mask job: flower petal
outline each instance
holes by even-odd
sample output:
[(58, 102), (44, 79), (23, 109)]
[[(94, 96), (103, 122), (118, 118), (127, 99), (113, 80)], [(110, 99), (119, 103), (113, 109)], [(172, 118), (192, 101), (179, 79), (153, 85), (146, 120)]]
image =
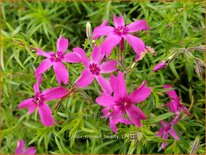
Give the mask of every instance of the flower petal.
[(113, 75), (110, 76), (110, 83), (112, 88), (114, 92), (114, 96), (117, 97), (123, 98), (123, 97), (127, 96), (127, 92), (125, 83), (124, 78), (124, 76), (122, 72), (118, 72), (118, 76), (116, 77)]
[(115, 105), (115, 100), (112, 96), (105, 93), (103, 93), (102, 96), (96, 98), (96, 101), (99, 105), (110, 108)]
[(19, 140), (17, 143), (16, 150), (15, 149), (15, 154), (23, 154), (25, 146), (25, 142), (23, 140)]
[(68, 43), (69, 45), (68, 39), (64, 38), (61, 36), (60, 36), (57, 41), (57, 51), (60, 51), (64, 53), (67, 49), (68, 47)]
[(145, 46), (143, 41), (139, 38), (135, 36), (128, 34), (127, 35), (123, 35), (124, 39), (128, 41), (128, 42), (132, 47), (136, 53), (137, 54), (139, 54), (145, 50)]
[(51, 125), (55, 122), (54, 121), (52, 117), (52, 113), (50, 108), (47, 104), (43, 103), (42, 104), (41, 103), (39, 107), (38, 105), (38, 112), (40, 116), (41, 121), (44, 126), (53, 126)]
[(191, 114), (188, 110), (183, 104), (181, 107), (185, 114), (186, 113), (187, 115), (191, 115)]
[(108, 22), (108, 20), (104, 20), (102, 24), (99, 26), (107, 26)]
[(139, 20), (135, 21), (125, 27), (128, 29), (128, 32), (134, 32), (142, 30), (148, 30), (151, 28), (146, 24), (148, 23), (144, 20)]
[(141, 120), (142, 118), (142, 120), (146, 119), (146, 116), (140, 109), (135, 106), (131, 105), (132, 106), (126, 106), (126, 112), (130, 119), (133, 123), (135, 126), (140, 127), (141, 127), (140, 119)]
[(64, 55), (63, 61), (65, 62), (74, 63), (81, 62), (81, 56), (78, 54), (74, 52), (70, 52), (72, 53), (68, 53)]
[(120, 42), (122, 37), (120, 35), (120, 37), (116, 35), (110, 35), (112, 36), (108, 36), (101, 45), (101, 51), (102, 53), (106, 53), (106, 57), (109, 57), (113, 48)]
[(114, 119), (110, 119), (109, 126), (110, 124), (110, 127), (114, 133), (117, 133), (118, 131), (116, 125), (117, 124)]
[(88, 65), (89, 61), (84, 50), (82, 48), (76, 47), (77, 48), (73, 48), (73, 52), (78, 53), (80, 55), (81, 59), (81, 61), (86, 68)]
[(165, 148), (167, 145), (166, 141), (165, 143), (164, 141), (161, 146), (163, 150), (164, 148), (165, 150)]
[(160, 129), (157, 133), (156, 136), (162, 136), (164, 132), (165, 128), (163, 127), (161, 128)]
[(89, 85), (93, 82), (94, 78), (94, 76), (90, 74), (90, 72), (86, 70), (84, 70), (81, 75), (76, 81), (75, 83), (77, 83), (78, 87), (85, 87)]
[[(166, 93), (168, 96), (174, 99), (179, 99), (179, 97), (177, 95), (175, 90), (168, 90)], [(174, 89), (171, 85), (167, 84), (166, 83), (163, 87), (163, 88), (168, 89)]]
[(108, 118), (110, 116), (111, 112), (109, 110), (111, 109), (108, 107), (106, 107), (102, 109), (102, 113), (105, 115), (101, 118)]
[(101, 62), (104, 56), (104, 53), (101, 52), (101, 48), (96, 46), (97, 45), (94, 45), (91, 56), (91, 60), (90, 58), (91, 62), (96, 62), (98, 64)]
[(168, 140), (168, 133), (167, 132), (163, 132), (165, 133), (163, 134), (162, 139), (166, 140), (167, 138)]
[(30, 147), (26, 150), (25, 150), (24, 154), (29, 155), (33, 155), (37, 152), (36, 151), (35, 147)]
[(109, 96), (112, 92), (112, 89), (110, 84), (108, 80), (102, 76), (100, 75), (95, 77), (97, 78), (96, 79), (99, 84), (104, 92), (108, 94)]
[(114, 28), (110, 26), (105, 26), (107, 25), (103, 26), (101, 25), (97, 27), (96, 27), (93, 32), (93, 37), (91, 38), (96, 39), (102, 36), (108, 36), (112, 34), (114, 30)]
[(44, 97), (44, 100), (47, 101), (53, 100), (64, 97), (68, 92), (68, 90), (64, 87), (54, 87), (56, 88), (51, 88), (46, 90), (41, 93)]
[(35, 94), (40, 93), (39, 86), (43, 79), (41, 75), (39, 76), (38, 76), (36, 80), (37, 80), (35, 84), (34, 83), (33, 87)]
[(120, 122), (127, 125), (131, 124), (132, 123), (128, 120), (124, 118), (122, 118), (121, 117)]
[(165, 128), (169, 125), (164, 121), (160, 121), (161, 125)]
[(19, 103), (18, 107), (19, 109), (26, 108), (28, 109), (29, 114), (32, 114), (35, 110), (37, 106), (37, 105), (33, 103), (33, 98), (28, 98), (30, 99), (27, 99)]
[(114, 14), (113, 18), (114, 24), (116, 28), (120, 27), (124, 27), (125, 25), (124, 19), (123, 16), (116, 17)]
[(58, 63), (54, 63), (53, 66), (56, 77), (59, 85), (61, 85), (61, 81), (62, 82), (65, 84), (69, 83), (68, 82), (69, 74), (67, 69), (62, 62), (56, 62)]
[(176, 113), (178, 110), (178, 102), (180, 102), (176, 100), (172, 100), (168, 103), (166, 104), (169, 106), (169, 110), (172, 112)]
[(173, 119), (170, 124), (172, 125), (176, 124), (179, 120), (180, 112), (178, 114), (177, 113)]
[(107, 61), (101, 64), (100, 67), (101, 71), (99, 72), (104, 73), (110, 73), (116, 70), (117, 61), (113, 60), (108, 60), (110, 61)]
[[(168, 134), (169, 133), (165, 132), (162, 137), (163, 141), (164, 140), (168, 139)], [(164, 148), (165, 150), (165, 148), (167, 144), (166, 142), (163, 142), (161, 146), (163, 150)]]
[(123, 112), (120, 108), (116, 107), (112, 108), (114, 109), (110, 116), (110, 127), (115, 134), (117, 131), (116, 124), (117, 124), (122, 120), (123, 116)]
[(37, 51), (37, 55), (40, 55), (46, 57), (50, 57), (50, 54), (38, 48)]
[(172, 128), (168, 131), (172, 137), (176, 140), (179, 140), (179, 138), (174, 129), (171, 127)]
[(43, 60), (39, 66), (37, 68), (35, 72), (35, 75), (37, 78), (40, 74), (41, 75), (53, 65), (53, 64), (48, 57), (47, 59)]
[(130, 100), (131, 98), (132, 103), (138, 103), (146, 99), (151, 93), (151, 89), (150, 87), (146, 87), (146, 81), (143, 81), (143, 82), (139, 88), (138, 88), (129, 95)]

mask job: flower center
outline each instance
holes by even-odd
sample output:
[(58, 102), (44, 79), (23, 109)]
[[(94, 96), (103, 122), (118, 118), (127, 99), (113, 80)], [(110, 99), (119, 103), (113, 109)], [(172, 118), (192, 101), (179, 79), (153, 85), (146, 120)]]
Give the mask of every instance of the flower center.
[(50, 60), (53, 62), (57, 62), (61, 61), (64, 57), (64, 56), (63, 52), (59, 51), (58, 51), (55, 53), (51, 54)]
[(120, 36), (124, 34), (127, 34), (128, 33), (128, 29), (125, 27), (120, 26), (116, 28), (115, 27), (114, 32), (115, 34)]
[(100, 68), (96, 65), (98, 64), (93, 63), (89, 65), (90, 72), (95, 75), (99, 75), (100, 73)]
[(170, 130), (171, 129), (171, 125), (169, 124), (165, 129), (166, 132)]
[(111, 108), (107, 111), (111, 113), (113, 112), (113, 108)]
[(121, 109), (125, 109), (126, 107), (131, 105), (131, 103), (130, 98), (129, 100), (126, 96), (125, 98), (120, 98), (116, 101), (116, 105), (120, 107)]
[(33, 102), (39, 106), (43, 101), (43, 97), (40, 95), (35, 95), (34, 100), (33, 98)]
[(127, 106), (129, 104), (126, 102), (124, 102), (124, 106)]
[(178, 104), (182, 106), (183, 104), (181, 101), (177, 102), (180, 103)]

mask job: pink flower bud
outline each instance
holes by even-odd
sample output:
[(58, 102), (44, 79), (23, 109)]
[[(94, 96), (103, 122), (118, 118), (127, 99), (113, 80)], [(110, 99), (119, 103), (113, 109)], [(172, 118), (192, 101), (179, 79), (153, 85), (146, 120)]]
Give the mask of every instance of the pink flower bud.
[(156, 72), (157, 71), (161, 69), (166, 67), (167, 65), (166, 61), (163, 61), (161, 62), (154, 67), (153, 70), (154, 71)]

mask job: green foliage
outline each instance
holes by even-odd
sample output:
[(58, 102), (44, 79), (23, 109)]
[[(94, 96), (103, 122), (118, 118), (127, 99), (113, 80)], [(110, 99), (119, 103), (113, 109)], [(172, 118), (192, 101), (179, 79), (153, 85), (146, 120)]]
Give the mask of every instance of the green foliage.
[[(205, 101), (204, 74), (204, 47), (205, 25), (204, 21), (205, 9), (205, 5), (204, 1), (194, 2), (191, 1), (185, 2), (176, 1), (172, 2), (112, 2), (68, 2), (64, 1), (58, 2), (54, 1), (48, 2), (33, 2), (26, 0), (13, 3), (5, 2), (1, 3), (1, 14), (2, 18), (1, 33), (1, 64), (2, 74), (1, 78), (3, 97), (1, 101), (1, 109), (2, 115), (1, 119), (2, 153), (6, 154), (14, 152), (17, 140), (24, 139), (28, 145), (36, 146), (38, 154), (47, 153), (58, 154), (93, 153), (121, 153), (125, 154), (140, 153), (205, 153), (204, 103)], [(139, 86), (144, 79), (147, 81), (147, 85), (152, 87), (152, 93), (149, 99), (137, 105), (145, 112), (148, 118), (140, 129), (131, 124), (129, 126), (118, 124), (119, 132), (115, 135), (109, 127), (109, 121), (101, 117), (101, 107), (94, 102), (99, 93), (100, 87), (95, 83), (69, 98), (64, 100), (58, 110), (54, 113), (54, 117), (57, 123), (52, 127), (45, 127), (40, 123), (37, 113), (33, 115), (29, 115), (26, 110), (19, 110), (18, 105), (21, 101), (33, 95), (33, 85), (35, 81), (34, 73), (35, 69), (40, 63), (42, 58), (36, 56), (34, 48), (40, 48), (46, 51), (54, 51), (56, 47), (56, 41), (60, 34), (66, 37), (70, 40), (69, 51), (76, 46), (81, 47), (88, 51), (87, 55), (91, 54), (91, 43), (86, 37), (85, 25), (89, 20), (93, 28), (101, 24), (105, 19), (109, 19), (109, 24), (113, 24), (112, 15), (124, 15), (127, 24), (135, 20), (141, 19), (145, 19), (152, 29), (137, 34), (144, 40), (145, 44), (154, 48), (157, 54), (156, 56), (149, 53), (132, 68), (133, 59), (135, 56), (131, 47), (125, 43), (125, 59), (123, 66), (119, 66), (119, 70), (125, 70), (127, 82), (127, 87), (130, 92)], [(174, 127), (180, 137), (180, 141), (176, 141), (171, 138), (167, 140), (169, 146), (164, 150), (159, 150), (163, 140), (155, 135), (156, 131), (160, 129), (159, 121), (164, 120), (170, 120), (174, 116), (162, 105), (169, 101), (162, 86), (167, 83), (173, 85), (177, 91), (182, 101), (191, 112), (191, 116), (182, 115), (180, 122)], [(83, 68), (81, 64), (66, 64), (70, 74), (69, 82), (73, 83), (79, 76)], [(57, 86), (56, 80), (52, 70), (49, 70), (44, 76), (44, 80), (40, 90)], [(167, 59), (171, 60), (167, 68), (157, 72), (152, 72), (153, 67), (159, 62)], [(117, 59), (118, 48), (115, 48), (110, 58)], [(55, 108), (55, 102), (48, 102), (54, 111)], [(96, 43), (99, 44), (104, 40), (100, 39)]]

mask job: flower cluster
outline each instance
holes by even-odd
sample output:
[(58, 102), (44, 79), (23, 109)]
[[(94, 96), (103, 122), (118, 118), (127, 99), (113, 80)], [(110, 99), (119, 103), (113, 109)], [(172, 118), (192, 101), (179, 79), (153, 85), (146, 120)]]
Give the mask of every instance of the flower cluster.
[[(87, 30), (87, 36), (94, 40), (101, 37), (106, 36), (106, 39), (98, 46), (95, 42), (89, 59), (87, 56), (85, 50), (79, 47), (72, 48), (72, 52), (66, 52), (69, 44), (69, 40), (61, 36), (58, 38), (55, 52), (46, 52), (41, 49), (37, 48), (37, 55), (45, 57), (45, 58), (37, 68), (35, 72), (36, 82), (33, 87), (34, 91), (34, 96), (23, 101), (19, 104), (19, 108), (27, 108), (30, 115), (36, 110), (38, 111), (41, 121), (44, 126), (51, 126), (56, 123), (52, 116), (52, 112), (47, 102), (52, 100), (61, 99), (67, 97), (69, 93), (69, 89), (66, 87), (69, 81), (69, 72), (64, 63), (83, 63), (84, 69), (79, 77), (74, 81), (73, 86), (80, 89), (89, 86), (95, 79), (101, 88), (101, 95), (95, 99), (97, 104), (104, 107), (102, 111), (104, 118), (109, 118), (110, 123), (110, 127), (114, 133), (118, 132), (117, 125), (119, 122), (127, 125), (132, 124), (138, 127), (141, 127), (141, 121), (147, 119), (147, 117), (142, 110), (134, 104), (142, 102), (150, 96), (152, 88), (146, 86), (146, 80), (142, 81), (142, 84), (135, 90), (129, 93), (126, 88), (125, 77), (126, 74), (118, 69), (118, 61), (109, 59), (112, 49), (117, 45), (119, 45), (120, 52), (123, 53), (125, 40), (132, 47), (136, 55), (134, 57), (134, 63), (142, 59), (148, 51), (155, 51), (150, 47), (145, 45), (142, 39), (131, 34), (131, 33), (150, 29), (145, 20), (138, 20), (126, 26), (124, 20), (123, 16), (118, 17), (114, 16), (114, 27), (108, 25), (108, 21), (102, 22), (104, 23), (95, 28), (92, 36), (90, 30)], [(181, 110), (188, 114), (189, 113), (176, 94), (174, 90), (170, 90), (166, 93), (173, 99), (169, 103), (165, 105), (169, 107), (170, 111), (174, 112), (176, 115), (175, 119), (169, 124), (163, 121), (161, 121), (162, 126), (157, 135), (162, 137), (163, 139), (167, 139), (169, 133), (177, 140), (179, 139), (172, 126), (177, 123)], [(40, 92), (40, 85), (43, 79), (42, 77), (46, 72), (52, 66), (56, 77), (58, 87), (50, 88)], [(28, 150), (24, 151), (23, 152), (24, 142), (20, 140), (16, 153), (28, 153)], [(154, 68), (154, 71), (166, 66), (164, 64), (160, 64)], [(110, 74), (110, 79), (105, 78), (105, 74)], [(117, 76), (111, 73), (117, 70)], [(170, 85), (165, 85), (164, 88), (170, 88)], [(162, 143), (162, 148), (165, 148), (166, 144)], [(31, 154), (35, 153), (34, 149), (29, 153)]]
[[(166, 89), (167, 89), (166, 93), (171, 99), (171, 101), (163, 106), (169, 107), (169, 110), (175, 114), (175, 116), (171, 122), (167, 124), (165, 121), (161, 121), (162, 128), (160, 129), (156, 135), (162, 137), (162, 139), (166, 140), (168, 137), (168, 132), (175, 140), (179, 140), (179, 138), (174, 129), (173, 130), (173, 126), (179, 121), (179, 118), (182, 110), (185, 114), (190, 115), (191, 115), (176, 93), (175, 90), (167, 90), (169, 89), (173, 89), (173, 87), (168, 84), (166, 84), (162, 87)], [(166, 147), (167, 143), (165, 142), (163, 142), (161, 147), (164, 149)]]
[[(151, 88), (144, 85), (146, 85), (146, 81), (143, 82), (139, 88), (138, 88), (130, 94), (127, 92), (123, 74), (122, 72), (118, 72), (118, 76), (116, 77), (113, 75), (110, 76), (110, 83), (115, 94), (111, 95), (105, 93), (101, 93), (103, 94), (95, 100), (100, 105), (105, 107), (102, 111), (104, 115), (105, 118), (109, 117), (110, 119), (110, 125), (111, 129), (115, 132), (117, 132), (116, 124), (120, 122), (125, 124), (129, 124), (133, 123), (135, 126), (140, 127), (141, 125), (140, 120), (142, 120), (146, 119), (146, 117), (144, 113), (138, 108), (133, 104), (138, 103), (144, 100), (149, 96), (151, 92)], [(126, 113), (130, 119), (130, 121), (124, 118), (124, 112), (126, 112)]]

